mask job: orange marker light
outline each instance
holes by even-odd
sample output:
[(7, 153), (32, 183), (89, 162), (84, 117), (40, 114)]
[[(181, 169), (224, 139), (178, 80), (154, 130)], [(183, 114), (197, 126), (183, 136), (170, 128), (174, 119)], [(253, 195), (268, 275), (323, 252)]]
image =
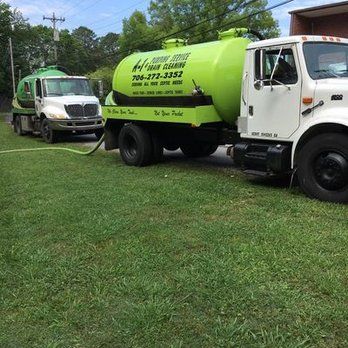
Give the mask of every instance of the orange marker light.
[(329, 38), (330, 41), (334, 41), (334, 38), (332, 37)]
[(302, 101), (304, 105), (305, 104), (311, 104), (313, 102), (313, 98), (309, 97), (303, 97)]
[(327, 37), (323, 36), (322, 35), (322, 39), (325, 41), (327, 41)]
[(302, 40), (305, 41), (307, 41), (307, 37), (306, 36), (302, 36)]

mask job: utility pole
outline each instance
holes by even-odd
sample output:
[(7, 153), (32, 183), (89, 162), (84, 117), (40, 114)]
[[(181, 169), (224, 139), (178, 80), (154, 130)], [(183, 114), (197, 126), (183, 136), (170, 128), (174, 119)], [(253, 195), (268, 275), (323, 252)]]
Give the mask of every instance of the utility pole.
[(49, 17), (43, 16), (43, 20), (50, 20), (52, 23), (53, 27), (53, 31), (54, 49), (54, 57), (56, 65), (58, 60), (57, 55), (57, 46), (56, 42), (59, 41), (59, 36), (56, 27), (56, 23), (59, 22), (64, 22), (66, 18), (62, 17), (56, 17), (54, 11), (52, 17)]
[(16, 90), (15, 83), (14, 66), (13, 54), (12, 41), (11, 37), (9, 37), (9, 46), (10, 56), (11, 66), (12, 82), (13, 92), (13, 96), (15, 96)]

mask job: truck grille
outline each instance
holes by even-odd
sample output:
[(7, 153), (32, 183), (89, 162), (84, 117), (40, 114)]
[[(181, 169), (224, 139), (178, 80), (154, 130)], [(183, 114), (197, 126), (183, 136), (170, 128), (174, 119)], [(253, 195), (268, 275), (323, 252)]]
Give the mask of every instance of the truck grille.
[(71, 104), (65, 106), (66, 111), (70, 117), (74, 118), (81, 117), (93, 117), (97, 116), (98, 111), (98, 107), (97, 104), (86, 104), (83, 106), (79, 104)]

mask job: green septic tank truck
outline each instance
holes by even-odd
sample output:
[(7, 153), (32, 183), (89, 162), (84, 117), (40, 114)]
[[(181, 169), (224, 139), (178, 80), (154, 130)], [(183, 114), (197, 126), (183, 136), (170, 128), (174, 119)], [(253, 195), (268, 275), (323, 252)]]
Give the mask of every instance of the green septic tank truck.
[(162, 50), (132, 54), (119, 63), (113, 76), (113, 90), (108, 96), (103, 111), (106, 150), (119, 148), (122, 159), (127, 165), (142, 166), (160, 161), (164, 150), (180, 150), (188, 157), (208, 156), (214, 153), (219, 145), (229, 145), (227, 155), (248, 174), (267, 176), (291, 173), (298, 178), (301, 187), (311, 197), (334, 202), (348, 202), (348, 39), (320, 36), (293, 36), (252, 42), (240, 34), (247, 34), (248, 29), (232, 29), (220, 34), (217, 41), (191, 45), (180, 39), (171, 39), (164, 42)]
[(45, 68), (40, 68), (31, 75), (27, 76), (20, 81), (17, 88), (17, 92), (13, 100), (12, 106), (14, 130), (19, 136), (28, 133), (40, 133), (45, 141), (49, 143), (54, 143), (62, 133), (71, 133), (78, 134), (95, 133), (98, 139), (102, 136), (103, 132), (101, 109), (98, 99), (94, 96), (88, 78), (77, 76), (69, 76), (64, 68), (57, 66), (49, 66)]

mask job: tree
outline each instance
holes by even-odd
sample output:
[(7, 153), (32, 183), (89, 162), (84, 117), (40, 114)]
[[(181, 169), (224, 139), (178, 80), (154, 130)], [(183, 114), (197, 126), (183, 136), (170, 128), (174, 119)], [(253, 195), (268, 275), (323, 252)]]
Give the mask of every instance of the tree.
[(32, 26), (29, 30), (30, 34), (30, 38), (22, 42), (22, 46), (24, 47), (26, 52), (25, 55), (27, 63), (31, 71), (43, 66), (54, 64), (53, 41), (52, 43), (53, 30), (47, 26), (40, 25), (36, 26)]
[[(229, 0), (154, 0), (150, 2), (149, 11), (150, 18), (149, 22), (151, 26), (158, 27), (160, 32), (168, 34), (190, 27), (178, 35), (189, 39), (190, 43), (209, 41), (217, 38), (216, 32), (218, 29), (222, 31), (234, 27), (247, 27), (258, 31), (266, 37), (274, 37), (279, 36), (278, 22), (274, 20), (270, 11), (263, 12), (257, 15), (243, 20), (242, 18), (260, 11), (264, 11), (267, 5), (267, 0), (262, 0), (253, 2), (242, 0), (233, 1)], [(192, 26), (201, 22), (205, 22), (191, 28)], [(234, 21), (237, 23), (227, 24)]]
[[(16, 10), (12, 10), (8, 4), (4, 3), (0, 3), (0, 47), (3, 57), (0, 62), (0, 94), (11, 96), (12, 94), (12, 87), (9, 51), (9, 37), (11, 37), (13, 44), (13, 53), (15, 64), (20, 67), (27, 63), (24, 50), (22, 43), (30, 36), (29, 31), (29, 26), (20, 13)], [(28, 70), (24, 68), (24, 73)]]
[(87, 72), (88, 71), (95, 71), (100, 64), (100, 60), (101, 54), (99, 50), (99, 40), (94, 32), (90, 29), (81, 25), (79, 28), (73, 30), (71, 36), (81, 45), (83, 49), (79, 58), (81, 67), (81, 71)]
[[(157, 49), (161, 47), (161, 38), (184, 38), (188, 39), (190, 43), (204, 42), (217, 39), (217, 30), (223, 31), (235, 27), (247, 27), (258, 31), (267, 38), (271, 37), (275, 37), (279, 35), (278, 23), (274, 20), (270, 11), (265, 11), (267, 4), (267, 0), (261, 0), (251, 3), (245, 0), (235, 0), (237, 1), (226, 0), (152, 0), (148, 8), (149, 16), (149, 21), (142, 12), (136, 11), (132, 14), (130, 18), (123, 21), (123, 30), (119, 40), (120, 46), (121, 58), (137, 50), (143, 51)], [(254, 14), (258, 12), (262, 12), (256, 15)]]
[[(88, 74), (87, 76), (94, 82), (101, 80), (103, 81), (104, 95), (102, 99), (103, 100), (112, 89), (112, 82), (114, 73), (114, 69), (110, 66), (106, 66), (95, 70), (97, 71)], [(97, 84), (93, 83), (95, 94), (97, 91)]]
[(119, 60), (124, 57), (133, 52), (140, 49), (145, 51), (154, 49), (159, 46), (156, 42), (152, 42), (152, 39), (157, 36), (156, 28), (148, 24), (146, 17), (143, 13), (139, 11), (135, 11), (130, 17), (131, 18), (123, 20), (123, 29), (119, 39), (119, 45), (121, 54), (118, 58)]
[(120, 49), (119, 44), (119, 39), (120, 35), (115, 33), (109, 33), (99, 39), (99, 49), (101, 53), (101, 59), (103, 63), (104, 66), (112, 66), (116, 63), (117, 53)]
[(68, 30), (62, 30), (60, 33), (60, 40), (57, 45), (58, 49), (58, 64), (68, 69), (72, 74), (83, 75), (91, 68), (87, 65), (86, 67), (85, 61), (88, 60), (88, 56), (83, 45), (79, 40), (72, 36)]

